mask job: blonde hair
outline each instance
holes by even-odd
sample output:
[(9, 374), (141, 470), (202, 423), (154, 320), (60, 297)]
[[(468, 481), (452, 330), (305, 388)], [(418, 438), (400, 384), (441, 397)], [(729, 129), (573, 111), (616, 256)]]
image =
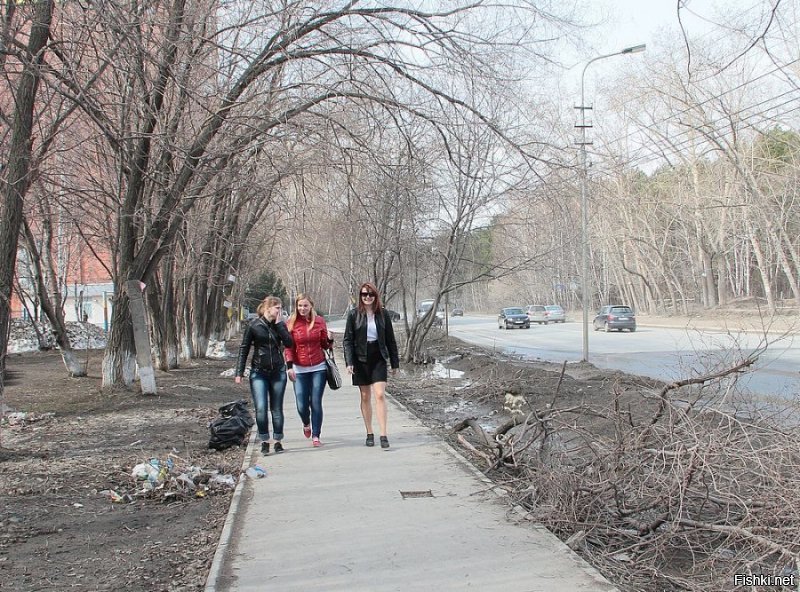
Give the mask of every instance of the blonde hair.
[(309, 324), (309, 329), (313, 328), (317, 315), (313, 300), (306, 293), (301, 293), (296, 296), (294, 303), (294, 310), (287, 322), (287, 327), (290, 332), (293, 328), (298, 316), (297, 307), (298, 302), (302, 300), (306, 300), (310, 303), (311, 307), (309, 314), (310, 321)]
[(266, 312), (270, 307), (278, 305), (282, 305), (281, 299), (274, 296), (266, 296), (262, 301), (257, 308), (256, 312), (259, 316), (264, 317)]

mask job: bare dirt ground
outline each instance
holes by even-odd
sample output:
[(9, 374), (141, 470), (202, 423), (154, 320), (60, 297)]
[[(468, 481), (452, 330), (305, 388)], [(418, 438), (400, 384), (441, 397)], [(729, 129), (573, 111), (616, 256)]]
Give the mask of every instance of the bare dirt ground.
[[(158, 396), (144, 396), (130, 392), (105, 393), (100, 390), (100, 351), (89, 352), (89, 378), (69, 379), (57, 352), (39, 352), (8, 356), (5, 406), (15, 412), (7, 415), (0, 431), (0, 589), (20, 591), (47, 590), (99, 591), (103, 590), (158, 591), (202, 590), (234, 488), (225, 482), (226, 475), (238, 478), (245, 450), (238, 447), (221, 452), (208, 450), (208, 425), (220, 405), (248, 394), (219, 373), (233, 366), (231, 361), (203, 360), (173, 372), (157, 374)], [(153, 459), (172, 469), (151, 490), (145, 489), (145, 482), (131, 475), (134, 468)], [(183, 473), (193, 478), (194, 490), (180, 477)]]
[[(104, 393), (100, 387), (101, 351), (88, 351), (89, 378), (69, 379), (57, 351), (27, 353), (8, 356), (4, 417), (0, 433), (0, 589), (20, 591), (67, 590), (189, 591), (203, 589), (243, 460), (243, 447), (219, 452), (208, 450), (208, 424), (223, 403), (249, 397), (248, 390), (221, 373), (233, 367), (233, 359), (196, 361), (176, 371), (156, 374), (160, 394), (150, 397), (131, 392)], [(491, 432), (508, 422), (515, 410), (524, 414), (531, 410), (622, 407), (632, 423), (654, 412), (659, 385), (652, 381), (597, 369), (587, 364), (556, 365), (493, 357), (480, 350), (443, 337), (431, 344), (430, 353), (439, 363), (404, 369), (390, 385), (390, 393), (436, 431), (472, 458), (477, 466), (504, 487), (516, 477), (500, 470), (489, 471), (481, 454), (470, 454), (469, 447), (482, 448), (476, 430), (453, 431), (453, 427), (469, 419)], [(617, 427), (603, 414), (582, 413), (583, 429), (590, 439), (612, 437)], [(163, 470), (152, 489), (131, 473), (153, 459)], [(567, 524), (552, 529), (566, 540), (575, 530)], [(526, 506), (525, 490), (511, 501)], [(547, 509), (540, 495), (533, 507)]]

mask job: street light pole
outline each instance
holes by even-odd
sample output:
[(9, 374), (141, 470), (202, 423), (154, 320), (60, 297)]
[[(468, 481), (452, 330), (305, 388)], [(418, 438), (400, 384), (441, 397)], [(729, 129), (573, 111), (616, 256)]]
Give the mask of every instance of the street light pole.
[(589, 279), (588, 218), (588, 168), (586, 147), (588, 143), (585, 130), (592, 125), (586, 123), (586, 111), (592, 108), (585, 105), (585, 75), (588, 68), (594, 62), (619, 55), (638, 53), (645, 51), (645, 44), (624, 48), (617, 52), (598, 56), (588, 61), (583, 68), (581, 76), (581, 103), (579, 107), (581, 114), (579, 127), (581, 131), (581, 139), (579, 143), (581, 148), (581, 284), (582, 324), (582, 362), (588, 362), (589, 308)]

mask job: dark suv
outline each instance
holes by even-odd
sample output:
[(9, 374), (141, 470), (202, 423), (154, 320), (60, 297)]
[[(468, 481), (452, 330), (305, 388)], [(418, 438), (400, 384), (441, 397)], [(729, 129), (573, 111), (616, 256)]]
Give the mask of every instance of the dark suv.
[(595, 331), (602, 329), (607, 332), (614, 330), (622, 331), (624, 328), (633, 333), (636, 329), (636, 319), (634, 311), (629, 306), (621, 305), (608, 305), (600, 308), (593, 321), (593, 326)]

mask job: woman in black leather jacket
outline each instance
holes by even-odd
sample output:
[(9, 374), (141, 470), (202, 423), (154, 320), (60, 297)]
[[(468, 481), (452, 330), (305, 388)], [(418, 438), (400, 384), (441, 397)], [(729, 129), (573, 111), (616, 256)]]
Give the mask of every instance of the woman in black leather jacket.
[(361, 410), (367, 433), (365, 446), (374, 446), (374, 436), (372, 424), (372, 399), (373, 393), (375, 398), (375, 407), (380, 430), (380, 448), (389, 448), (387, 429), (387, 410), (385, 398), (385, 392), (388, 376), (387, 362), (391, 367), (391, 371), (394, 375), (399, 365), (398, 349), (391, 320), (382, 305), (376, 288), (371, 282), (360, 285), (358, 305), (348, 314), (343, 341), (344, 354), (347, 370), (353, 377), (353, 384), (359, 387), (361, 398)]
[(241, 383), (250, 349), (253, 348), (249, 380), (256, 416), (256, 421), (262, 455), (270, 454), (270, 437), (268, 415), (269, 410), (272, 420), (275, 453), (284, 451), (282, 446), (284, 420), (283, 405), (284, 395), (287, 383), (287, 376), (283, 353), (284, 347), (293, 347), (294, 343), (281, 316), (282, 304), (279, 298), (268, 296), (259, 305), (257, 309), (258, 317), (251, 322), (245, 330), (239, 351), (236, 367), (235, 380), (237, 384)]

